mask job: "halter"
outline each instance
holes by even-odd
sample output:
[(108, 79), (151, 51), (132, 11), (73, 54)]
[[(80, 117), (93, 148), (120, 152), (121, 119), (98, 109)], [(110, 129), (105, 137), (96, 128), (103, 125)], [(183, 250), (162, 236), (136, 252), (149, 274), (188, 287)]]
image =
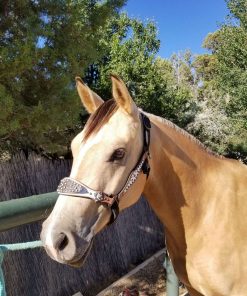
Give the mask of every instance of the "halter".
[(150, 136), (150, 132), (151, 126), (149, 118), (141, 112), (141, 120), (143, 128), (143, 149), (139, 159), (135, 167), (130, 173), (128, 178), (124, 186), (118, 194), (114, 195), (108, 195), (101, 191), (94, 190), (90, 188), (84, 184), (76, 180), (69, 177), (62, 179), (56, 191), (61, 195), (72, 196), (90, 199), (94, 201), (105, 205), (111, 208), (112, 213), (111, 218), (109, 224), (112, 224), (116, 219), (118, 215), (119, 211), (118, 202), (119, 204), (120, 199), (128, 190), (135, 182), (141, 172), (143, 172), (148, 177), (150, 169), (148, 160), (149, 156)]

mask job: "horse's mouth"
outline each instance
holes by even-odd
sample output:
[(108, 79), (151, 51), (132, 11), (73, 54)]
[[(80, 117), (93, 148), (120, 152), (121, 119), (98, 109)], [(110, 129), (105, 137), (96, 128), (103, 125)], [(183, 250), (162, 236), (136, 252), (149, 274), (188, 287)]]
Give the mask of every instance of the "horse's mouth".
[(70, 265), (70, 266), (79, 268), (80, 267), (83, 265), (86, 259), (89, 254), (90, 251), (93, 244), (93, 239), (92, 239), (89, 244), (86, 250), (82, 253), (84, 254), (80, 253), (72, 260), (68, 262), (65, 263), (69, 265)]

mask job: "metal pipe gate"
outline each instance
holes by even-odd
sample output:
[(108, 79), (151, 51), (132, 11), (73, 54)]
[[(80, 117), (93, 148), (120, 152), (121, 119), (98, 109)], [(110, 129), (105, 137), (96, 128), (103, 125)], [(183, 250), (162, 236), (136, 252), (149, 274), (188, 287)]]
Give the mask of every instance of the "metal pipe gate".
[[(12, 200), (0, 202), (0, 232), (22, 225), (42, 220), (46, 218), (50, 213), (58, 197), (57, 192), (52, 192), (50, 193), (30, 196)], [(174, 270), (171, 262), (167, 254), (164, 264), (166, 271), (167, 277), (166, 275), (167, 296), (179, 296), (179, 282)], [(2, 261), (4, 256), (4, 252), (10, 250), (14, 250), (27, 248), (31, 248), (41, 246), (41, 242), (29, 242), (21, 244), (5, 245), (0, 245), (0, 261)], [(0, 280), (2, 277), (2, 281), (0, 281), (0, 296), (5, 296), (6, 294), (4, 282), (4, 278), (0, 265)]]

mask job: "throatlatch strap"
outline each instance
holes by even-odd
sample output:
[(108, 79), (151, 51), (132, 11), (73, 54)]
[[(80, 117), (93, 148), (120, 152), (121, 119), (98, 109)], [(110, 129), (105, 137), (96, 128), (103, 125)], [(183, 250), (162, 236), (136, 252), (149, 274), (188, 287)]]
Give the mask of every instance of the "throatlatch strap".
[(148, 159), (149, 155), (150, 137), (150, 133), (151, 125), (150, 121), (148, 117), (142, 113), (141, 113), (143, 125), (143, 149), (142, 156), (146, 151), (148, 155), (148, 156), (144, 162), (142, 168), (143, 173), (147, 175), (147, 179), (148, 178), (150, 170), (150, 167)]
[(142, 169), (142, 170), (145, 175), (146, 173), (147, 179), (149, 176), (150, 170), (150, 166), (148, 161), (147, 158), (143, 164)]
[(119, 212), (118, 201), (115, 200), (110, 209), (111, 209), (111, 217), (109, 222), (108, 225), (110, 225), (117, 219)]
[(142, 113), (141, 113), (143, 125), (143, 140), (144, 138), (143, 152), (146, 151), (144, 152), (148, 151), (149, 153), (150, 139), (150, 133), (151, 125), (150, 121), (148, 117)]

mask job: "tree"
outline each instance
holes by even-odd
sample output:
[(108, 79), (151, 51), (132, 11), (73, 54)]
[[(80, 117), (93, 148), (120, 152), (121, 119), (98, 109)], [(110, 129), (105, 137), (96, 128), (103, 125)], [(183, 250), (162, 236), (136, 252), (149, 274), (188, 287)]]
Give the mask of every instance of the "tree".
[(193, 62), (193, 67), (195, 71), (196, 75), (196, 82), (198, 83), (202, 82), (204, 83), (211, 82), (213, 81), (216, 74), (217, 68), (216, 64), (217, 62), (215, 55), (209, 54), (204, 54), (196, 56)]
[(230, 156), (244, 160), (247, 156), (246, 144), (247, 134), (247, 87), (247, 58), (246, 1), (238, 0), (228, 0), (227, 4), (231, 14), (226, 22), (215, 32), (208, 35), (204, 41), (203, 46), (211, 51), (211, 54), (206, 54), (195, 57), (193, 64), (198, 80), (198, 104), (200, 111), (197, 115), (194, 122), (188, 128), (198, 135), (201, 139), (215, 150)]
[(241, 27), (247, 29), (247, 4), (246, 0), (226, 0), (227, 4), (228, 7), (233, 17), (234, 16), (239, 22)]
[(13, 147), (42, 149), (51, 152), (66, 150), (71, 136), (71, 130), (79, 126), (80, 104), (74, 89), (73, 78), (87, 68), (89, 64), (102, 55), (98, 46), (98, 41), (101, 37), (107, 20), (118, 13), (119, 8), (124, 4), (125, 0), (108, 0), (104, 1), (92, 0), (84, 0), (40, 1), (27, 0), (9, 1), (5, 0), (0, 2), (0, 102), (1, 106), (0, 119), (0, 147), (5, 150)]
[(212, 56), (209, 58), (214, 61), (213, 66), (214, 77), (212, 80), (216, 88), (224, 95), (225, 101), (224, 107), (227, 113), (232, 129), (232, 135), (229, 139), (228, 146), (230, 147), (227, 149), (231, 155), (234, 149), (237, 156), (239, 153), (241, 158), (246, 158), (247, 156), (246, 144), (247, 140), (247, 12), (247, 4), (245, 0), (228, 0), (227, 4), (231, 14), (228, 23), (223, 24), (216, 32), (208, 35), (204, 42), (204, 46), (212, 51)]
[(105, 98), (110, 98), (111, 94), (110, 91), (111, 87), (109, 77), (111, 73), (117, 73), (124, 79), (137, 104), (146, 111), (162, 116), (184, 126), (188, 118), (186, 111), (189, 107), (189, 103), (192, 96), (189, 90), (181, 86), (176, 84), (174, 72), (171, 62), (160, 58), (156, 58), (159, 47), (159, 41), (157, 38), (157, 30), (155, 25), (151, 22), (144, 23), (136, 19), (131, 19), (125, 14), (121, 14), (119, 17), (109, 21), (105, 35), (99, 43), (105, 53), (105, 57), (90, 67), (85, 78), (91, 87)]
[(189, 87), (194, 85), (194, 76), (192, 72), (192, 54), (189, 50), (185, 50), (187, 51), (181, 52), (181, 51), (176, 54), (173, 54), (170, 59), (172, 64), (174, 73), (177, 83), (177, 85), (185, 85)]

